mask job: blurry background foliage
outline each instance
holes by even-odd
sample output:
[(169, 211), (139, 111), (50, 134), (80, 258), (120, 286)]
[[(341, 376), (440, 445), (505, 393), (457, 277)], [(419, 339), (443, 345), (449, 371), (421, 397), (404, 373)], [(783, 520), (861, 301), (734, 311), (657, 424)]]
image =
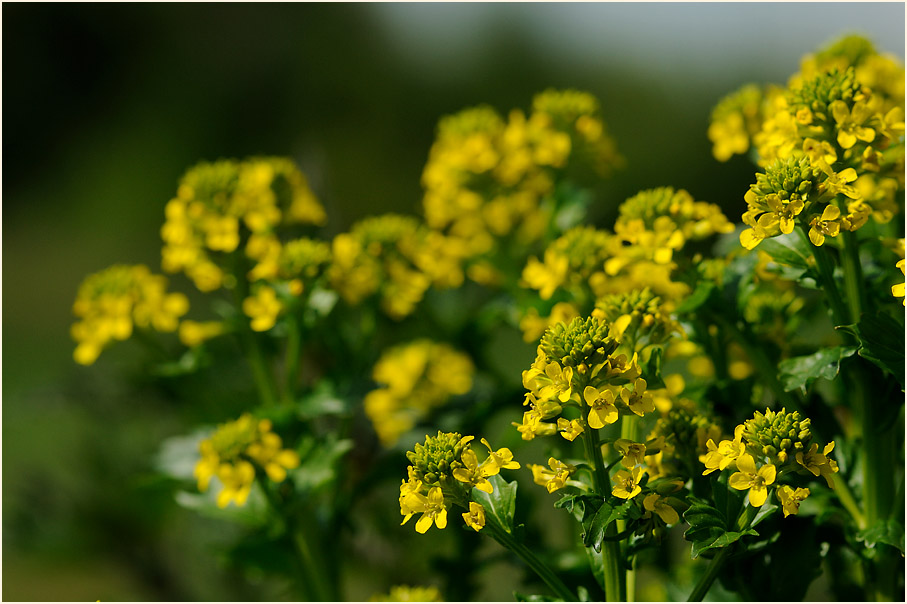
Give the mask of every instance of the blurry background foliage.
[[(115, 263), (144, 263), (159, 273), (162, 212), (183, 172), (197, 161), (262, 154), (296, 158), (328, 212), (327, 238), (368, 214), (389, 211), (414, 214), (421, 196), (420, 177), (439, 117), (484, 102), (503, 112), (527, 105), (534, 94), (550, 87), (585, 89), (601, 99), (603, 117), (628, 166), (600, 186), (601, 203), (591, 209), (589, 224), (612, 224), (618, 203), (643, 189), (671, 184), (738, 217), (755, 168), (742, 156), (721, 165), (713, 159), (706, 133), (710, 109), (721, 97), (747, 81), (784, 83), (802, 55), (847, 32), (863, 33), (882, 51), (904, 57), (904, 5), (900, 3), (710, 4), (503, 4), (64, 5), (10, 4), (3, 5), (3, 411), (3, 600), (250, 600), (276, 598), (282, 587), (254, 575), (229, 572), (217, 544), (230, 542), (232, 528), (176, 506), (151, 471), (153, 456), (164, 437), (186, 433), (204, 417), (238, 414), (250, 389), (245, 371), (222, 366), (215, 392), (181, 385), (179, 398), (139, 372), (139, 346), (127, 342), (88, 369), (72, 363), (71, 304), (83, 276)], [(387, 589), (390, 578), (362, 575), (349, 582), (348, 595), (359, 600)], [(510, 599), (513, 594), (487, 587), (484, 599)], [(183, 277), (171, 278), (174, 289), (194, 291)], [(423, 539), (412, 546), (434, 551), (439, 544)]]

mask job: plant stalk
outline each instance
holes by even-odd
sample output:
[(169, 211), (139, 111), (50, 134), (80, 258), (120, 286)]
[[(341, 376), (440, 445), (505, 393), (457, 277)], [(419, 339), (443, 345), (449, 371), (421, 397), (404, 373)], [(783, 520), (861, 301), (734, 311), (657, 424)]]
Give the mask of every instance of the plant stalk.
[(700, 579), (687, 600), (689, 602), (698, 602), (702, 601), (713, 583), (730, 552), (731, 546), (727, 546), (720, 549), (716, 556), (712, 560), (706, 572)]
[(489, 534), (501, 545), (515, 554), (537, 574), (554, 593), (558, 597), (566, 601), (578, 601), (577, 597), (544, 562), (537, 558), (531, 550), (493, 522), (488, 522), (484, 530), (489, 530)]

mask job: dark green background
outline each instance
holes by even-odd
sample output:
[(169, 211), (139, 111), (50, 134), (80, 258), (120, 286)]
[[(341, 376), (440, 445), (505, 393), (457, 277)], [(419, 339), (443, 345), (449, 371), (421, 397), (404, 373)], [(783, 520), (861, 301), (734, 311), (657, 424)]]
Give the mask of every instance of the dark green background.
[[(688, 189), (697, 199), (719, 203), (736, 220), (754, 168), (742, 157), (723, 165), (713, 161), (705, 134), (710, 108), (721, 96), (746, 81), (782, 82), (797, 69), (799, 57), (847, 31), (865, 32), (881, 49), (904, 57), (904, 4), (534, 4), (392, 5), (330, 4), (69, 5), (3, 4), (3, 600), (256, 599), (273, 595), (219, 566), (217, 541), (229, 539), (218, 525), (177, 508), (149, 475), (151, 458), (162, 438), (188, 431), (202, 413), (131, 373), (135, 349), (123, 344), (88, 369), (73, 364), (68, 333), (75, 290), (84, 276), (116, 262), (145, 263), (158, 271), (162, 210), (183, 171), (198, 160), (261, 154), (293, 156), (330, 212), (329, 235), (370, 212), (416, 212), (421, 193), (419, 179), (439, 116), (485, 102), (503, 111), (528, 106), (533, 94), (549, 87), (574, 87), (594, 92), (629, 167), (606, 184), (591, 216), (608, 226), (618, 203), (641, 189), (667, 184)], [(369, 598), (371, 586), (353, 587), (352, 597)]]

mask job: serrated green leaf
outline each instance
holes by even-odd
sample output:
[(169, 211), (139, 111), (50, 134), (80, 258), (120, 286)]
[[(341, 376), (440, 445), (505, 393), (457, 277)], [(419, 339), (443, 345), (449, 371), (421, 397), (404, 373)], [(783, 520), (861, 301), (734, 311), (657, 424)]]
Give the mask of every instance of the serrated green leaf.
[(895, 547), (904, 555), (905, 549), (905, 533), (904, 528), (901, 523), (895, 520), (883, 520), (878, 522), (874, 525), (857, 533), (856, 540), (864, 543), (867, 548), (873, 548), (879, 543), (883, 543)]
[(488, 479), (493, 488), (493, 492), (489, 494), (476, 488), (472, 489), (472, 499), (485, 508), (486, 521), (493, 521), (507, 533), (513, 533), (513, 520), (515, 509), (517, 482), (506, 482), (499, 474)]
[(779, 364), (779, 377), (785, 390), (790, 391), (801, 389), (805, 390), (815, 379), (822, 378), (832, 381), (838, 374), (840, 363), (843, 359), (852, 356), (856, 350), (856, 347), (840, 347), (822, 348), (814, 354), (786, 359)]
[(610, 524), (613, 508), (607, 502), (603, 502), (588, 524), (588, 526), (584, 526), (583, 543), (586, 548), (591, 547), (597, 551), (600, 551), (606, 528)]
[(752, 529), (748, 529), (741, 532), (733, 531), (727, 531), (718, 535), (713, 539), (705, 539), (694, 543), (692, 547), (692, 558), (695, 559), (702, 553), (710, 549), (714, 549), (726, 547), (737, 541), (744, 536), (751, 535), (758, 536), (758, 533)]
[(864, 314), (856, 325), (839, 326), (838, 329), (853, 334), (861, 343), (857, 354), (895, 376), (903, 390), (905, 386), (905, 340), (903, 324), (895, 318), (885, 313), (879, 312), (875, 314)]

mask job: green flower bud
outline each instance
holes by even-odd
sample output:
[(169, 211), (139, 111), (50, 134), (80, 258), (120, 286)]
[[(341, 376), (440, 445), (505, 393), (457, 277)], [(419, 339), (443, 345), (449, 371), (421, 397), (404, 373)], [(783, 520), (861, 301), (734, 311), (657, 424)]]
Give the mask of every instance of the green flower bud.
[(581, 318), (577, 317), (567, 327), (561, 322), (549, 328), (543, 336), (540, 343), (540, 347), (547, 356), (549, 361), (556, 361), (564, 367), (574, 367), (582, 364), (593, 366), (606, 360), (617, 348), (619, 343), (609, 336), (610, 324), (595, 317)]
[(744, 430), (743, 437), (749, 452), (758, 457), (765, 456), (769, 457), (772, 463), (781, 464), (793, 458), (797, 452), (806, 451), (811, 440), (810, 423), (809, 418), (801, 419), (799, 412), (787, 413), (785, 409), (775, 412), (767, 409), (765, 414), (756, 411), (753, 418), (744, 422)]

